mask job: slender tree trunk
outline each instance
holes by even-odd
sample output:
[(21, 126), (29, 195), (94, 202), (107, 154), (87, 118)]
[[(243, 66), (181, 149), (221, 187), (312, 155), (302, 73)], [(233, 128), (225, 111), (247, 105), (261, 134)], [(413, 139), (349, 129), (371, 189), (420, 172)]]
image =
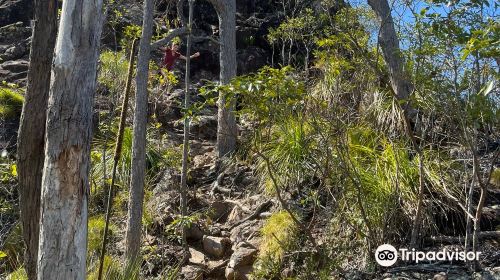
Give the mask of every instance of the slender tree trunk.
[(104, 231), (102, 241), (99, 263), (98, 280), (102, 280), (104, 261), (105, 257), (110, 220), (112, 213), (112, 207), (114, 194), (114, 190), (117, 168), (117, 166), (121, 157), (122, 146), (127, 115), (129, 99), (131, 88), (134, 70), (136, 47), (136, 39), (132, 43), (129, 60), (128, 74), (126, 84), (121, 110), (120, 120), (113, 159), (112, 176), (111, 183), (109, 187)]
[(144, 0), (144, 11), (142, 33), (139, 50), (138, 58), (136, 82), (135, 112), (134, 117), (132, 153), (132, 169), (128, 210), (126, 237), (126, 255), (128, 260), (133, 260), (138, 257), (140, 250), (140, 246), (142, 223), (142, 213), (144, 192), (146, 161), (146, 130), (147, 126), (148, 94), (147, 87), (148, 83), (151, 40), (153, 29), (153, 24), (154, 0)]
[(410, 120), (414, 119), (416, 112), (410, 106), (409, 98), (413, 90), (413, 86), (408, 75), (405, 71), (405, 62), (399, 45), (399, 41), (397, 35), (389, 4), (387, 0), (368, 0), (368, 3), (374, 11), (381, 24), (378, 37), (378, 42), (382, 50), (383, 56), (388, 68), (391, 84), (398, 100), (403, 101), (402, 107)]
[(468, 252), (472, 243), (472, 231), (473, 221), (470, 216), (473, 212), (473, 199), (474, 191), (476, 176), (476, 172), (475, 165), (473, 165), (472, 178), (468, 194), (466, 201), (466, 209), (467, 213), (465, 213), (466, 219), (465, 237), (464, 246), (466, 252)]
[(410, 243), (410, 247), (417, 247), (421, 224), (422, 223), (424, 182), (423, 173), (424, 169), (423, 164), (423, 154), (416, 141), (413, 130), (410, 126), (411, 122), (415, 120), (416, 112), (412, 107), (410, 103), (410, 98), (414, 88), (410, 80), (409, 74), (405, 70), (405, 61), (399, 46), (399, 42), (396, 31), (389, 4), (387, 0), (368, 0), (368, 3), (374, 11), (381, 24), (378, 37), (378, 42), (382, 50), (383, 56), (388, 68), (392, 88), (395, 94), (395, 98), (399, 101), (404, 115), (406, 130), (409, 137), (412, 142), (416, 152), (419, 156), (419, 183), (418, 202), (416, 214), (413, 225)]
[(35, 23), (32, 36), (28, 77), (28, 82), (18, 138), (18, 172), (21, 215), (21, 221), (23, 229), (23, 237), (26, 245), (25, 260), (25, 268), (29, 280), (36, 279), (36, 271), (38, 250), (41, 185), (44, 159), (45, 129), (47, 104), (50, 85), (50, 73), (57, 30), (57, 0), (37, 0), (35, 4)]
[[(219, 20), (220, 44), (220, 80), (221, 84), (228, 84), (232, 78), (236, 76), (237, 71), (236, 52), (236, 0), (209, 0), (215, 8), (218, 14)], [(218, 156), (222, 157), (234, 151), (236, 147), (237, 133), (237, 127), (234, 113), (235, 103), (233, 99), (229, 100), (222, 92), (219, 93), (218, 106), (217, 150)]]
[[(183, 151), (182, 163), (181, 182), (180, 198), (181, 210), (181, 214), (183, 218), (187, 218), (187, 182), (188, 168), (189, 146), (190, 122), (189, 116), (184, 116), (184, 128)], [(186, 61), (185, 78), (185, 94), (184, 107), (186, 112), (190, 105), (190, 97), (189, 93), (190, 83), (190, 58), (192, 35), (193, 8), (194, 0), (189, 0), (189, 16), (187, 28), (189, 33), (187, 39)], [(182, 232), (182, 241), (185, 252), (189, 252), (188, 248), (187, 239), (187, 227), (183, 225)]]
[(97, 62), (103, 15), (102, 8), (102, 0), (79, 1), (75, 0), (65, 0), (63, 4), (55, 55), (48, 106), (44, 168), (42, 180), (41, 198), (40, 237), (38, 256), (38, 280), (59, 279), (64, 280), (68, 279), (83, 280), (86, 274), (87, 228), (87, 202), (89, 187), (88, 177), (89, 170), (93, 99), (96, 83)]

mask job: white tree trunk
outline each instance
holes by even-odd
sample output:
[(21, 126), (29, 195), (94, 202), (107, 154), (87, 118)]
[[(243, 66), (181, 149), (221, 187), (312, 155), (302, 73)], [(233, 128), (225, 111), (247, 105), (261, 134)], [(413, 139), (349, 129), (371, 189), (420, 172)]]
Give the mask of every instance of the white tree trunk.
[[(236, 76), (237, 71), (236, 50), (236, 0), (208, 0), (215, 8), (218, 14), (219, 19), (220, 47), (220, 80), (221, 84), (228, 84), (232, 78)], [(236, 147), (237, 133), (237, 127), (234, 114), (235, 104), (234, 100), (228, 100), (224, 94), (220, 93), (218, 101), (218, 117), (217, 140), (217, 148), (218, 156), (222, 157), (234, 151)]]
[(147, 124), (148, 94), (147, 87), (148, 83), (151, 40), (153, 29), (153, 24), (154, 0), (144, 0), (144, 10), (142, 32), (139, 49), (137, 68), (136, 83), (135, 109), (133, 131), (132, 158), (132, 169), (127, 220), (126, 241), (126, 255), (129, 260), (134, 260), (140, 252), (140, 246), (142, 223), (142, 209), (144, 192), (146, 161), (146, 134)]
[(88, 181), (92, 119), (93, 95), (95, 90), (98, 53), (103, 18), (102, 0), (64, 0), (63, 4), (58, 36), (56, 43), (56, 53), (53, 66), (51, 86), (49, 94), (46, 139), (44, 169), (42, 178), (40, 230), (40, 238), (38, 256), (38, 279), (84, 280), (86, 273), (87, 225), (87, 200), (89, 185)]

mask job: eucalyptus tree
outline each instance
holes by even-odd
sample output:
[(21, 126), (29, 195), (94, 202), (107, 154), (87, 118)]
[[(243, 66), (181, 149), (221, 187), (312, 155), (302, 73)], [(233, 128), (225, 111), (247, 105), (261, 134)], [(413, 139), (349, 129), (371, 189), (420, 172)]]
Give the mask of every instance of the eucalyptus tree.
[[(237, 72), (236, 49), (236, 0), (208, 0), (215, 8), (218, 14), (219, 22), (220, 46), (220, 84), (227, 84), (235, 77)], [(217, 149), (218, 156), (222, 157), (234, 151), (236, 147), (237, 135), (238, 132), (234, 113), (235, 103), (234, 99), (228, 98), (226, 94), (221, 91), (219, 94), (218, 105)]]
[(416, 112), (411, 104), (410, 99), (414, 89), (414, 85), (411, 82), (409, 74), (405, 69), (405, 62), (399, 44), (399, 40), (395, 28), (394, 22), (389, 4), (387, 0), (368, 0), (368, 3), (374, 11), (381, 25), (378, 35), (378, 43), (381, 47), (383, 56), (388, 68), (391, 85), (395, 97), (400, 105), (403, 112), (407, 135), (410, 139), (419, 159), (419, 185), (416, 211), (411, 234), (410, 247), (417, 247), (422, 220), (424, 204), (423, 205), (424, 180), (423, 154), (416, 140), (411, 123), (416, 117)]
[(145, 175), (146, 163), (146, 139), (147, 121), (148, 99), (148, 91), (149, 63), (151, 47), (151, 41), (153, 29), (154, 0), (145, 0), (144, 4), (142, 33), (140, 41), (137, 66), (135, 105), (133, 131), (132, 156), (132, 168), (126, 232), (126, 255), (128, 260), (132, 260), (138, 257), (140, 249), (140, 243), (142, 224), (142, 209), (144, 194)]
[(399, 44), (399, 40), (397, 35), (393, 18), (391, 14), (391, 9), (387, 0), (368, 0), (368, 3), (375, 13), (380, 23), (380, 29), (378, 35), (378, 43), (381, 48), (383, 57), (386, 63), (389, 72), (390, 82), (397, 99), (401, 101), (406, 115), (411, 119), (415, 117), (416, 111), (411, 108), (409, 100), (414, 88), (408, 74), (405, 70), (405, 62)]
[(49, 92), (52, 61), (57, 29), (57, 0), (40, 0), (35, 2), (35, 13), (34, 26), (32, 35), (27, 87), (18, 137), (18, 160), (17, 164), (18, 170), (21, 216), (21, 221), (24, 241), (26, 245), (25, 260), (25, 269), (30, 280), (36, 279), (36, 266), (38, 251), (40, 206), (41, 186), (44, 156), (46, 112)]
[(92, 123), (93, 95), (95, 90), (98, 54), (103, 20), (102, 0), (79, 1), (75, 0), (65, 0), (63, 4), (55, 50), (48, 104), (44, 169), (42, 178), (41, 195), (40, 236), (38, 254), (38, 279), (71, 279), (84, 280), (86, 275), (87, 229), (87, 203), (89, 190), (90, 150)]

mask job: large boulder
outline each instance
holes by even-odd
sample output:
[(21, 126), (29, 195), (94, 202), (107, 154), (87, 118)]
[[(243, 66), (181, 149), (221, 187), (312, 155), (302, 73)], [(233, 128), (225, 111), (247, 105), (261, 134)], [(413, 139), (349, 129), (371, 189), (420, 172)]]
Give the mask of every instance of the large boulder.
[(243, 223), (231, 229), (230, 234), (230, 238), (233, 243), (238, 243), (247, 241), (253, 245), (257, 245), (260, 241), (258, 236), (254, 233), (261, 228), (263, 224), (262, 220), (257, 219), (255, 220), (250, 220)]
[(190, 257), (189, 262), (193, 264), (195, 264), (199, 266), (205, 266), (207, 262), (206, 260), (206, 256), (201, 252), (195, 249), (190, 247), (189, 249)]
[(28, 55), (29, 53), (29, 43), (27, 38), (26, 40), (10, 45), (6, 46), (2, 51), (0, 48), (0, 61), (3, 61), (14, 60), (22, 58)]
[(13, 23), (18, 22), (22, 22), (25, 24), (29, 24), (29, 22), (32, 18), (33, 14), (33, 9), (34, 1), (30, 0), (0, 0), (0, 26), (4, 26)]
[(30, 27), (26, 26), (24, 26), (22, 22), (18, 22), (3, 26), (0, 27), (0, 44), (5, 45), (9, 45), (14, 43), (18, 43), (30, 37), (32, 32)]
[(217, 138), (217, 116), (213, 115), (214, 116), (200, 116), (195, 118), (191, 124), (191, 129), (190, 127), (191, 132), (196, 138), (208, 140), (216, 140)]
[(214, 201), (210, 206), (209, 214), (211, 218), (212, 219), (218, 222), (222, 223), (226, 221), (234, 206), (235, 206), (233, 203), (225, 201)]
[(244, 266), (237, 269), (235, 269), (228, 267), (226, 268), (225, 275), (227, 280), (247, 280), (251, 279), (250, 276), (253, 271), (253, 267), (251, 266)]
[(157, 102), (154, 107), (154, 111), (157, 121), (162, 124), (162, 126), (169, 128), (173, 126), (173, 121), (179, 120), (182, 116), (182, 111), (181, 107), (178, 102), (175, 102), (171, 100), (168, 100), (164, 102)]
[(18, 73), (27, 71), (29, 66), (29, 62), (25, 60), (16, 60), (14, 61), (7, 61), (1, 64), (0, 63), (0, 68), (14, 73)]
[(237, 269), (246, 266), (252, 266), (255, 261), (257, 256), (258, 250), (254, 248), (246, 243), (241, 243), (241, 245), (239, 244), (232, 255), (228, 264), (228, 267), (235, 269)]
[(257, 70), (266, 65), (268, 58), (268, 53), (264, 49), (257, 47), (252, 46), (242, 50), (237, 50), (238, 75), (242, 75), (257, 71)]

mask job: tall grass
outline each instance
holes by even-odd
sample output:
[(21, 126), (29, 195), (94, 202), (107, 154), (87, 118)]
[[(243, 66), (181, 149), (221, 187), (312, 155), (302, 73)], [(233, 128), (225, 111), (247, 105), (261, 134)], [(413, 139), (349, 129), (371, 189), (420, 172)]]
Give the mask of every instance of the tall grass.
[(16, 118), (20, 117), (24, 100), (24, 98), (19, 91), (14, 88), (4, 86), (0, 85), (0, 118), (5, 119), (9, 119)]

